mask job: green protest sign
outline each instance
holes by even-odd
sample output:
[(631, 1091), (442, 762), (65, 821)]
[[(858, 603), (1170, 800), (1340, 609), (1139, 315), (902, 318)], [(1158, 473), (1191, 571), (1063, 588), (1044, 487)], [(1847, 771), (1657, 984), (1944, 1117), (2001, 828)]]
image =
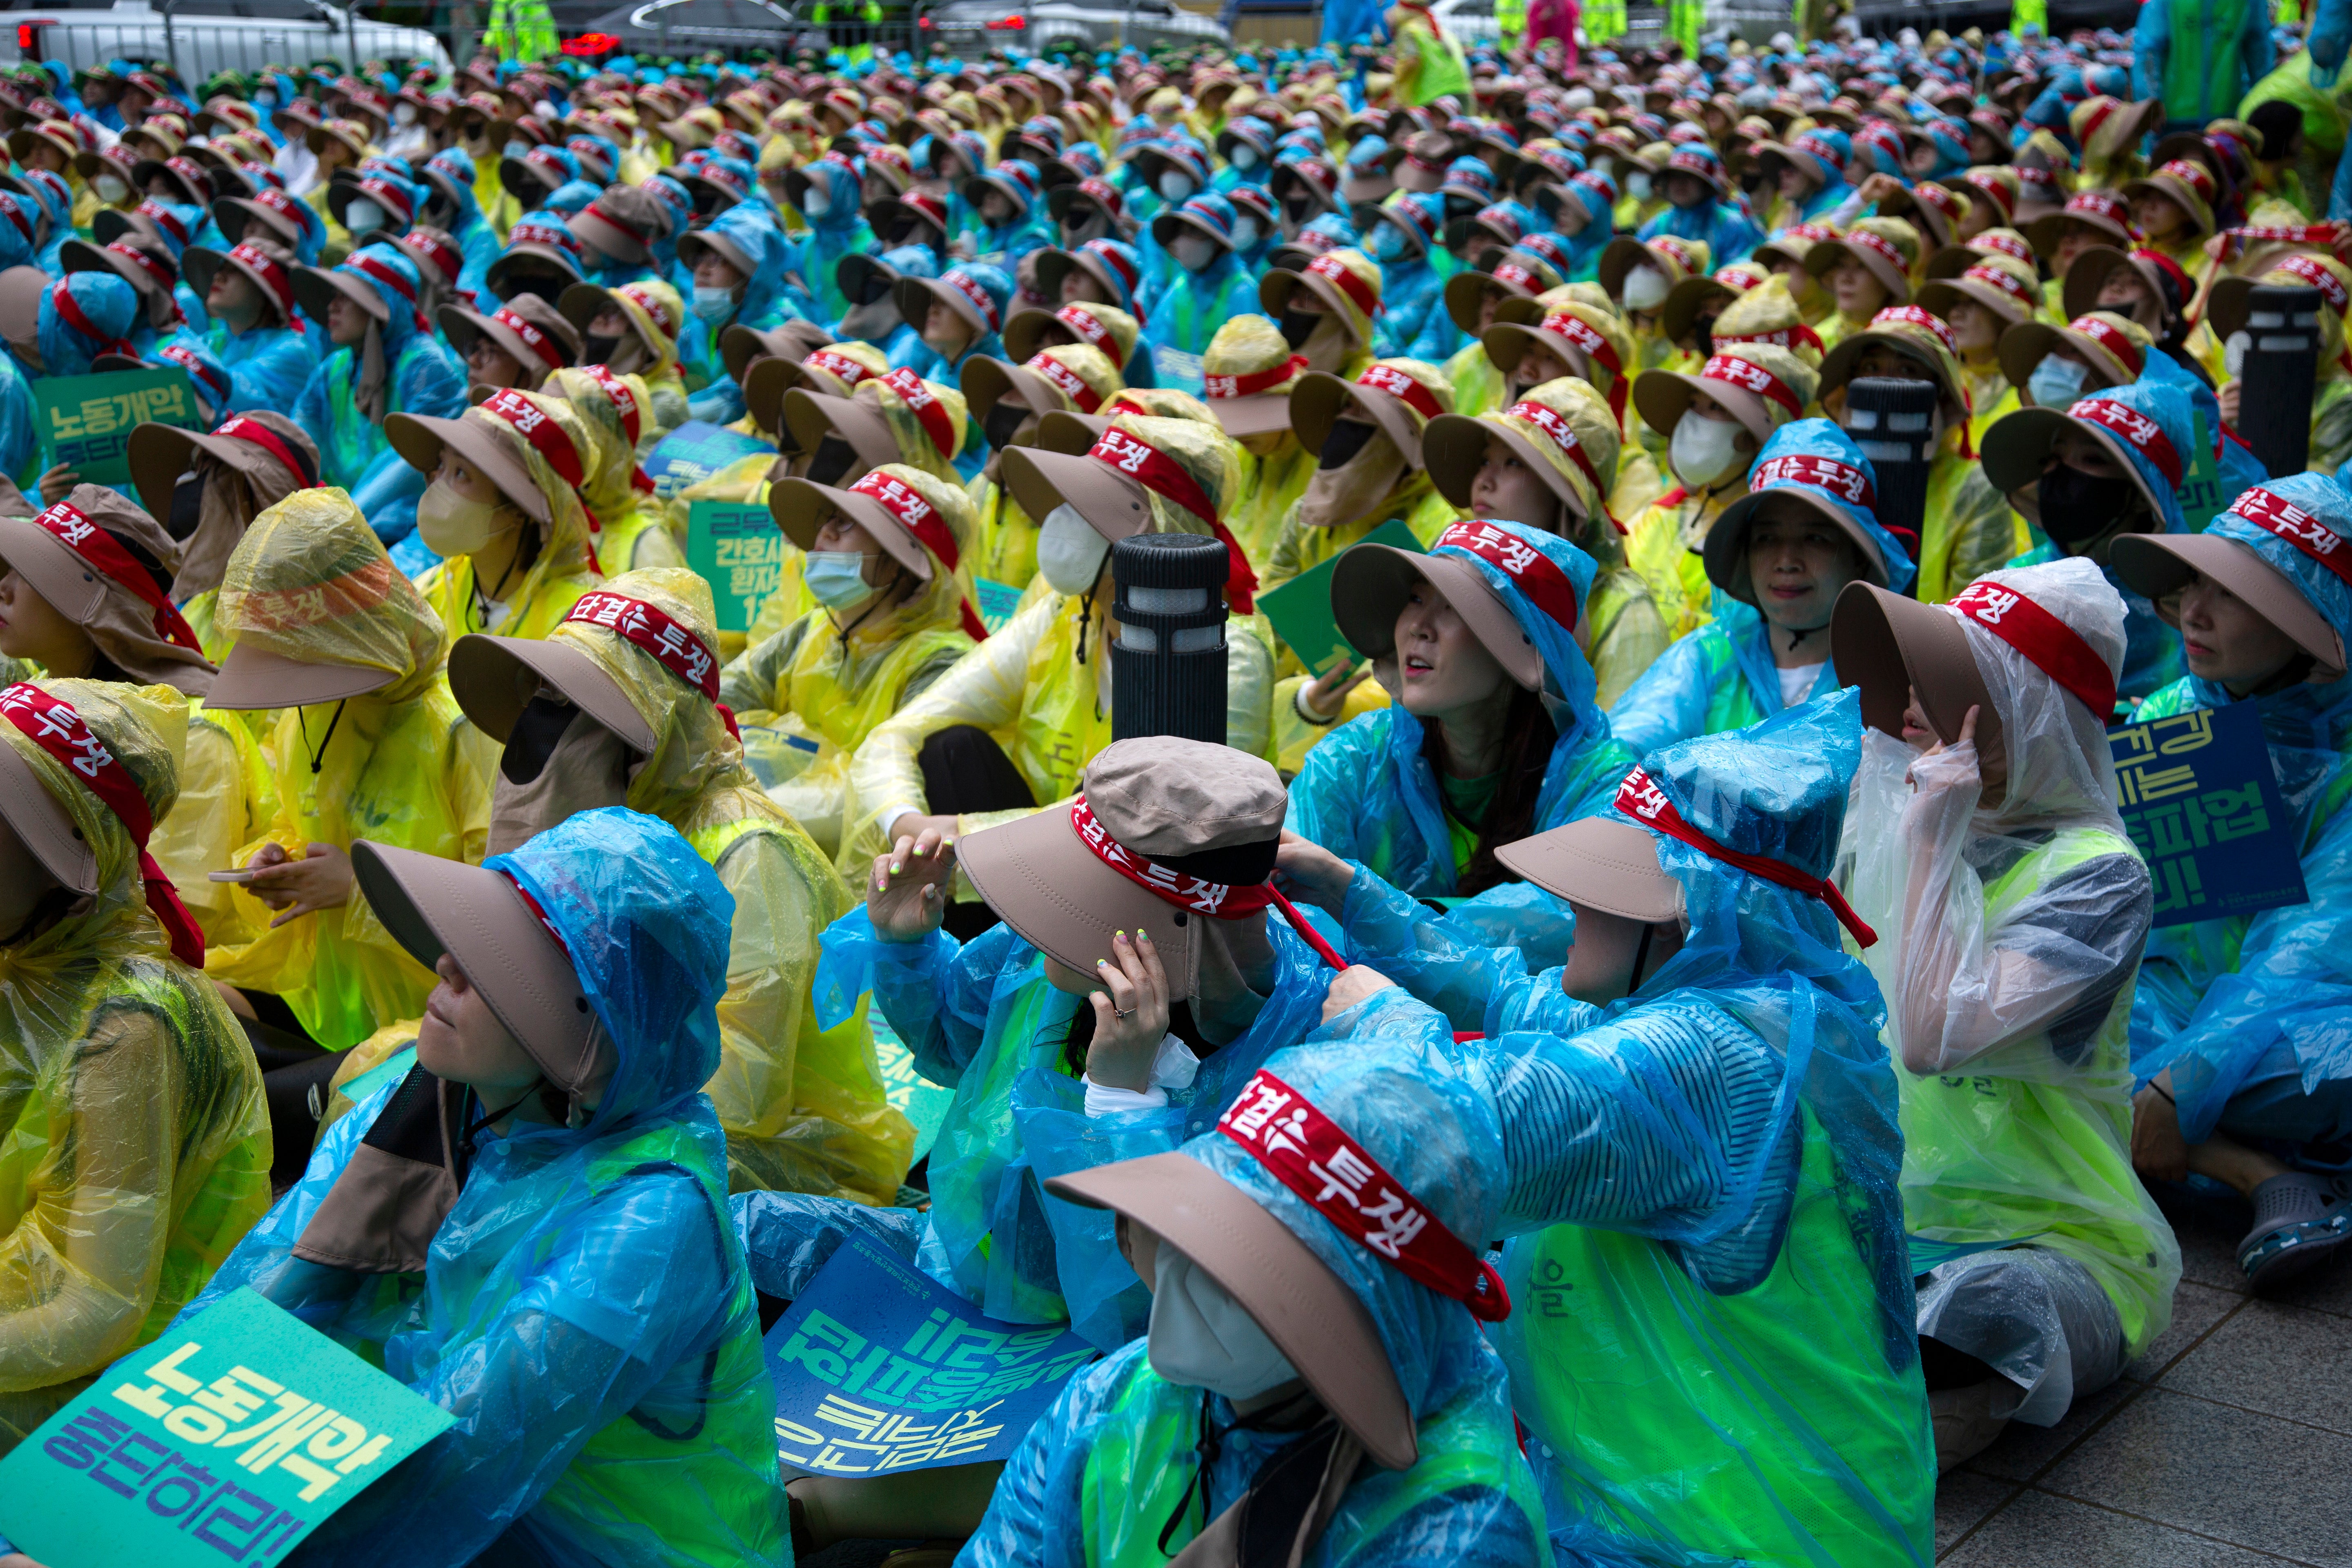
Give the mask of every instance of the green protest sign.
[(131, 483), (126, 447), (131, 432), (140, 424), (152, 422), (192, 430), (204, 428), (191, 382), (185, 370), (173, 366), (69, 377), (36, 379), (30, 384), (36, 405), (36, 430), (43, 470), (62, 464), (75, 470), (80, 482), (121, 487)]
[(905, 1115), (916, 1129), (917, 1137), (910, 1158), (914, 1162), (924, 1160), (935, 1142), (954, 1096), (954, 1090), (933, 1083), (921, 1076), (911, 1051), (888, 1023), (877, 1006), (869, 1006), (867, 1017), (875, 1045), (877, 1062), (890, 1107)]
[[(1294, 650), (1309, 672), (1319, 678), (1339, 665), (1353, 665), (1362, 655), (1349, 645), (1339, 630), (1331, 611), (1330, 584), (1339, 559), (1336, 555), (1284, 584), (1256, 595), (1255, 604), (1281, 639)], [(1417, 553), (1423, 552), (1423, 547), (1404, 521), (1391, 519), (1369, 533), (1363, 542), (1383, 544)]]
[(158, 1341), (114, 1363), (0, 1462), (0, 1520), (18, 1550), (52, 1568), (213, 1568), (224, 1561), (256, 1568), (275, 1564), (321, 1521), (454, 1421), (453, 1416), (249, 1289), (239, 1289)]
[(992, 635), (1011, 618), (1025, 591), (1022, 588), (983, 578), (973, 580), (978, 597), (978, 610), (983, 626)]
[(688, 566), (707, 580), (714, 595), (719, 630), (725, 632), (748, 632), (762, 604), (782, 585), (783, 568), (792, 550), (765, 504), (697, 500), (689, 505), (687, 556)]
[(2213, 437), (2201, 410), (2192, 406), (2193, 436), (2188, 466), (2178, 495), (2189, 531), (2201, 532), (2215, 516), (2229, 505), (2233, 497), (2223, 493), (2219, 459)]

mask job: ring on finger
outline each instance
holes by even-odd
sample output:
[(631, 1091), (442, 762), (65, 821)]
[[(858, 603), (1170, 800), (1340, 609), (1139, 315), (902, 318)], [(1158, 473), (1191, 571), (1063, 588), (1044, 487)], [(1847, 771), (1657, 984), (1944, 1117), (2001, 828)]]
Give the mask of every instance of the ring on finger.
[(1122, 1011), (1114, 1008), (1113, 1015), (1115, 1019), (1122, 1020), (1133, 1016), (1138, 1008), (1131, 1008)]

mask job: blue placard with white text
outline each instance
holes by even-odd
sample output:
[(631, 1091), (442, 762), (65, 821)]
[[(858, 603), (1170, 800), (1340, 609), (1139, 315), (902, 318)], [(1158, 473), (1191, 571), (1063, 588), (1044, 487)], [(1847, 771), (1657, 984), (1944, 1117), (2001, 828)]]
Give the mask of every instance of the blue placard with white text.
[(2116, 804), (2126, 830), (2148, 864), (2155, 892), (2155, 926), (2163, 927), (2306, 902), (2294, 815), (2287, 809), (2275, 782), (2256, 704), (2245, 702), (2114, 728), (2107, 732), (2116, 771)]
[(703, 421), (688, 421), (661, 439), (645, 459), (644, 468), (654, 483), (656, 497), (666, 501), (689, 487), (708, 479), (745, 457), (759, 454), (774, 455), (776, 447), (771, 443)]

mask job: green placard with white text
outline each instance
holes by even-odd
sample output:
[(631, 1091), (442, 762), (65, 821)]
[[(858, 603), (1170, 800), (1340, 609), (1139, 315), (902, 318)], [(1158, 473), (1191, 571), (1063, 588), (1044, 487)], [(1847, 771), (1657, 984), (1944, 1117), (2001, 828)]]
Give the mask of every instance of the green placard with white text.
[(276, 1564), (321, 1521), (450, 1425), (455, 1417), (248, 1289), (237, 1290), (154, 1342), (115, 1363), (0, 1462), (0, 1526), (18, 1550), (51, 1568), (219, 1568), (225, 1562), (252, 1568)]
[[(1363, 655), (1349, 644), (1331, 612), (1330, 585), (1339, 558), (1336, 555), (1278, 586), (1257, 595), (1255, 604), (1284, 642), (1293, 649), (1308, 671), (1318, 678), (1337, 666), (1355, 664)], [(1404, 521), (1391, 519), (1369, 533), (1361, 542), (1384, 544), (1418, 554), (1425, 552)]]
[(36, 405), (36, 430), (43, 471), (62, 463), (76, 471), (79, 482), (125, 488), (131, 483), (126, 445), (132, 428), (149, 421), (193, 430), (205, 428), (186, 371), (172, 366), (79, 376), (36, 379), (30, 384)]
[(781, 587), (784, 564), (792, 549), (765, 504), (697, 500), (689, 505), (687, 552), (688, 564), (709, 583), (714, 595), (718, 627), (721, 632), (747, 632), (763, 602)]

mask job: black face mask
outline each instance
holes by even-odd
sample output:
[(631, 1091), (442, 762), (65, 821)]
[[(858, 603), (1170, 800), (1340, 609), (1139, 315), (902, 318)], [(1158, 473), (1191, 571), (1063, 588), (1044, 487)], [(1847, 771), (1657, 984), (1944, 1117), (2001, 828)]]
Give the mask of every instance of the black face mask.
[(2131, 510), (2137, 499), (2137, 486), (2128, 478), (2095, 476), (2063, 463), (2043, 473), (2038, 486), (2043, 531), (2063, 550), (2087, 542), (2108, 531)]
[(583, 363), (589, 364), (599, 364), (609, 363), (613, 353), (621, 340), (616, 336), (602, 336), (589, 335), (584, 340), (585, 358)]
[(869, 275), (862, 290), (859, 303), (869, 306), (880, 303), (891, 297), (895, 289), (896, 277), (890, 274), (877, 270)]
[(1696, 342), (1698, 353), (1702, 360), (1711, 357), (1714, 352), (1713, 323), (1712, 319), (1701, 318), (1696, 321), (1692, 330), (1692, 334)]
[(1293, 195), (1282, 198), (1282, 205), (1285, 213), (1293, 223), (1298, 223), (1304, 220), (1312, 208), (1311, 199), (1305, 195)]
[(551, 306), (556, 304), (562, 293), (568, 285), (566, 279), (545, 274), (509, 274), (505, 281), (510, 298), (516, 294), (530, 294), (540, 298)]
[(827, 435), (822, 438), (813, 458), (807, 478), (813, 483), (829, 486), (837, 485), (857, 461), (856, 453), (847, 441), (836, 436)]
[(166, 528), (173, 541), (184, 542), (192, 536), (197, 526), (201, 512), (204, 480), (200, 475), (191, 473), (175, 486)]
[(1325, 439), (1319, 454), (1318, 467), (1326, 470), (1339, 468), (1359, 454), (1377, 432), (1374, 426), (1352, 420), (1336, 420)]
[(509, 783), (520, 786), (533, 783), (542, 773), (555, 747), (582, 711), (571, 704), (541, 695), (532, 698), (518, 717), (508, 739), (500, 763), (500, 773)]
[(1287, 308), (1282, 312), (1281, 331), (1287, 345), (1295, 351), (1301, 349), (1324, 319), (1323, 314), (1300, 312)]
[(1031, 412), (1026, 406), (1008, 398), (1001, 398), (990, 411), (982, 424), (987, 440), (992, 447), (1001, 448), (1012, 444), (1013, 438)]

